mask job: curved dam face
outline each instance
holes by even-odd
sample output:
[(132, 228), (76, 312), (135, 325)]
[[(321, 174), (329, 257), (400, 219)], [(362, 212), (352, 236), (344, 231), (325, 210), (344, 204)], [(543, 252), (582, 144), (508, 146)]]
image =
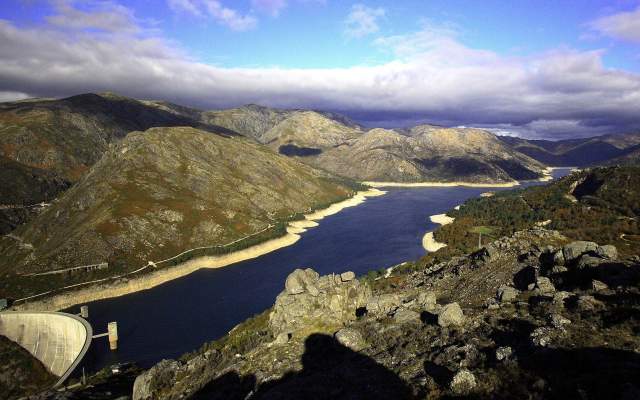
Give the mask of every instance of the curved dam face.
[(0, 312), (0, 334), (5, 336), (27, 350), (36, 358), (42, 362), (49, 371), (60, 378), (55, 386), (61, 385), (72, 372), (82, 359), (90, 345), (93, 333), (91, 326), (87, 321), (74, 315), (55, 312)]

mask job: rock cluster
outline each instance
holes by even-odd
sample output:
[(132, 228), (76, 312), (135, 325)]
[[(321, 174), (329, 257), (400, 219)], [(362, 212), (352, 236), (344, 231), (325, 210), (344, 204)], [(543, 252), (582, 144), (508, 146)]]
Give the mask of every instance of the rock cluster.
[(343, 325), (348, 322), (356, 319), (356, 310), (366, 306), (371, 296), (371, 291), (368, 286), (359, 282), (353, 272), (329, 275), (320, 277), (313, 269), (297, 269), (288, 276), (285, 283), (285, 290), (278, 295), (269, 320), (270, 327), (276, 336), (282, 333), (292, 333), (305, 326), (322, 325)]

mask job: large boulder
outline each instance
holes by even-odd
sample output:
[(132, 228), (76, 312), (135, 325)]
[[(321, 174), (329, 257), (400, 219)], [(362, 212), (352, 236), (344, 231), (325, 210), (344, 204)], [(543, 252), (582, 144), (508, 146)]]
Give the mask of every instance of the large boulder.
[(285, 285), (285, 289), (288, 294), (293, 295), (299, 294), (303, 293), (310, 288), (312, 293), (316, 293), (317, 291), (315, 285), (319, 277), (319, 274), (313, 270), (309, 268), (305, 269), (297, 269), (293, 272), (286, 278)]
[(556, 290), (553, 284), (549, 278), (545, 277), (540, 277), (536, 280), (536, 284), (535, 286), (538, 291), (541, 295), (549, 296), (553, 296)]
[(596, 250), (596, 254), (601, 257), (603, 258), (610, 259), (614, 260), (618, 258), (618, 252), (616, 247), (612, 245), (602, 245), (604, 246), (599, 246)]
[(347, 322), (356, 319), (356, 310), (366, 305), (371, 296), (370, 288), (348, 274), (344, 276), (332, 274), (320, 277), (318, 273), (311, 269), (297, 269), (286, 278), (285, 290), (278, 295), (270, 316), (269, 324), (275, 336), (283, 332), (292, 333), (305, 326), (324, 325), (328, 326), (343, 325)]
[(419, 313), (408, 309), (399, 309), (394, 315), (394, 321), (400, 324), (410, 322), (420, 322), (421, 318)]
[(171, 387), (175, 380), (176, 376), (180, 370), (181, 365), (177, 361), (171, 360), (163, 360), (137, 377), (134, 382), (132, 398), (135, 400), (152, 400), (158, 398), (157, 394)]
[(583, 254), (590, 252), (595, 252), (598, 246), (596, 243), (588, 241), (575, 241), (563, 246), (563, 252), (564, 260), (568, 263), (578, 258)]
[(454, 375), (450, 385), (450, 388), (453, 393), (457, 395), (467, 395), (473, 392), (477, 384), (475, 376), (469, 370), (463, 369)]
[(344, 328), (335, 333), (334, 337), (339, 343), (355, 351), (360, 351), (367, 345), (362, 335), (358, 330), (351, 328)]
[(462, 310), (458, 304), (454, 302), (446, 305), (443, 307), (438, 315), (438, 323), (441, 327), (458, 326), (462, 326), (465, 321), (465, 317)]
[(418, 294), (416, 299), (418, 304), (422, 307), (429, 312), (433, 312), (437, 310), (437, 297), (435, 292), (429, 291), (423, 291)]
[(402, 302), (401, 298), (395, 294), (383, 294), (377, 296), (371, 297), (368, 301), (366, 305), (367, 312), (376, 315), (383, 316), (392, 313), (397, 309), (398, 309)]
[(498, 289), (497, 294), (497, 299), (502, 303), (510, 303), (516, 300), (518, 295), (519, 295), (519, 291), (516, 289), (512, 287), (508, 286), (502, 286)]
[(606, 261), (599, 257), (595, 257), (588, 254), (584, 254), (578, 258), (576, 266), (577, 270), (584, 270), (597, 267), (606, 262)]

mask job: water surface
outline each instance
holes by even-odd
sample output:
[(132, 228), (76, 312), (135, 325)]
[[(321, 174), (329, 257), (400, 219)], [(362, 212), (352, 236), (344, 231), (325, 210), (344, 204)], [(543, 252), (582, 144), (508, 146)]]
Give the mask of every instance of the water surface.
[[(408, 260), (418, 259), (426, 253), (421, 244), (423, 234), (438, 227), (429, 220), (429, 216), (442, 213), (488, 190), (495, 191), (509, 189), (453, 187), (429, 187), (425, 188), (390, 188), (385, 196), (368, 198), (363, 204), (345, 209), (339, 213), (319, 221), (320, 225), (305, 232), (297, 243), (257, 258), (218, 269), (203, 269), (151, 289), (116, 298), (89, 303), (90, 319), (96, 333), (106, 331), (106, 322), (117, 321), (119, 329), (119, 349), (115, 352), (109, 351), (106, 339), (95, 339), (83, 364), (90, 372), (116, 362), (134, 361), (146, 368), (164, 358), (175, 358), (186, 352), (197, 349), (205, 342), (221, 337), (237, 324), (272, 305), (278, 293), (283, 290), (286, 276), (297, 267), (311, 267), (321, 274), (351, 270), (360, 276), (371, 270), (392, 266)], [(569, 169), (556, 169), (553, 177), (565, 176)]]

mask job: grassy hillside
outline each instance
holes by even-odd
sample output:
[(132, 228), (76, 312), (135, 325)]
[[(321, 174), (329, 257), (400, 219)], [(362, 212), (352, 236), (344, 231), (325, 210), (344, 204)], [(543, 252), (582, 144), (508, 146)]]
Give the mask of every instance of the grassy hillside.
[[(176, 128), (154, 128), (144, 132), (133, 132), (123, 141), (109, 150), (78, 183), (35, 219), (15, 231), (12, 236), (0, 238), (0, 270), (5, 276), (0, 294), (11, 296), (133, 270), (152, 261), (162, 260), (192, 248), (228, 243), (264, 230), (263, 239), (283, 234), (283, 222), (295, 214), (345, 198), (353, 192), (355, 187), (286, 157), (275, 154), (267, 148), (244, 138), (223, 136), (191, 128)], [(109, 270), (39, 277), (21, 277), (16, 274), (27, 274), (102, 262), (109, 262)]]

